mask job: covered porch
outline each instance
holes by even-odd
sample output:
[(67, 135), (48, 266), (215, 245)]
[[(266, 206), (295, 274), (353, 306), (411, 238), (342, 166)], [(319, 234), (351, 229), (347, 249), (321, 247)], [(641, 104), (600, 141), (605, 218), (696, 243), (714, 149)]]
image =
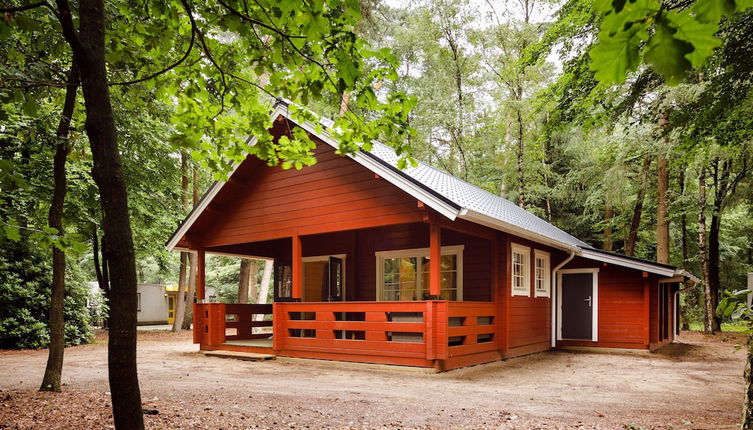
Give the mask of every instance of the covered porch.
[[(428, 222), (412, 223), (300, 236), (198, 249), (197, 302), (194, 306), (194, 341), (203, 350), (222, 350), (271, 354), (292, 357), (425, 367), (445, 370), (497, 360), (500, 356), (500, 308), (495, 300), (498, 275), (497, 236), (480, 233), (476, 229), (465, 231), (455, 225), (450, 229), (433, 220)], [(274, 259), (274, 304), (245, 304), (209, 303), (204, 295), (205, 285), (204, 264), (207, 253)]]

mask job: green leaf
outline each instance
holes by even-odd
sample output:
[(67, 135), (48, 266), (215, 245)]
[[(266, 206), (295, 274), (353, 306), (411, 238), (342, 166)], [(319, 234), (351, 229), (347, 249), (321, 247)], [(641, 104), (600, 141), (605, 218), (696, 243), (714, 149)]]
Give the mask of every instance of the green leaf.
[(691, 69), (691, 63), (685, 56), (693, 51), (693, 45), (685, 41), (675, 37), (676, 29), (671, 26), (669, 22), (664, 16), (660, 16), (656, 23), (656, 27), (655, 33), (648, 43), (646, 49), (644, 57), (645, 61), (652, 66), (655, 71), (663, 76), (669, 85), (675, 85), (681, 82), (685, 77), (686, 72)]
[(7, 238), (12, 241), (17, 242), (21, 239), (20, 231), (18, 227), (14, 225), (5, 224), (4, 228), (5, 232), (6, 239)]
[(27, 98), (24, 102), (22, 106), (22, 110), (25, 115), (30, 116), (35, 116), (37, 112), (37, 102), (32, 98)]
[(697, 20), (703, 23), (709, 23), (717, 25), (723, 16), (725, 16), (734, 12), (736, 7), (734, 0), (697, 0), (692, 9), (693, 14), (697, 17)]
[(690, 43), (693, 47), (693, 51), (685, 55), (693, 67), (701, 67), (713, 53), (714, 49), (721, 45), (721, 42), (715, 35), (718, 29), (717, 25), (713, 23), (701, 23), (688, 13), (681, 13), (679, 14), (670, 14), (668, 18), (674, 28), (676, 28), (675, 38)]
[(615, 83), (619, 84), (625, 81), (626, 77), (626, 73), (633, 71), (637, 68), (640, 62), (640, 52), (639, 50), (641, 39), (638, 35), (638, 28), (634, 27), (628, 31), (619, 32), (612, 36), (601, 33), (598, 41), (589, 53), (591, 60), (590, 69), (595, 72), (595, 77), (598, 81), (608, 83)]

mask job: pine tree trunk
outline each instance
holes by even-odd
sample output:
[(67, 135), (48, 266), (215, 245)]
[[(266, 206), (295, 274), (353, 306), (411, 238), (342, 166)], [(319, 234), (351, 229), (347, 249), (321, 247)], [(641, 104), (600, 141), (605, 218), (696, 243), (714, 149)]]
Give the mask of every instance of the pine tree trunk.
[(658, 179), (657, 186), (657, 211), (656, 215), (657, 221), (657, 240), (657, 262), (665, 264), (669, 264), (670, 260), (669, 228), (668, 208), (667, 195), (669, 180), (667, 161), (666, 156), (661, 152), (658, 157), (657, 166)]
[(612, 251), (613, 247), (613, 243), (612, 239), (613, 229), (611, 223), (612, 219), (614, 216), (614, 210), (611, 201), (607, 198), (605, 203), (605, 207), (604, 220), (606, 224), (603, 234), (604, 234), (603, 249), (606, 251)]
[[(64, 309), (65, 283), (65, 255), (64, 251), (52, 245), (52, 286), (49, 316), (50, 342), (48, 359), (40, 390), (47, 391), (60, 392), (65, 342)], [(50, 227), (58, 231), (59, 236), (64, 235), (62, 218), (65, 198), (67, 192), (66, 161), (70, 148), (68, 138), (72, 116), (74, 111), (77, 91), (78, 72), (74, 61), (69, 74), (62, 114), (57, 128), (53, 172), (54, 181), (52, 202), (49, 210), (48, 223)]]
[(172, 328), (172, 332), (180, 333), (182, 329), (186, 306), (186, 286), (187, 275), (186, 271), (188, 263), (188, 252), (180, 252), (180, 258), (178, 288), (177, 301), (175, 311), (175, 316)]
[[(266, 260), (265, 263), (256, 303), (261, 304), (266, 304), (270, 288), (271, 281), (274, 264), (272, 260)], [(264, 316), (260, 314), (254, 314), (254, 321), (263, 321)]]
[(251, 260), (247, 259), (241, 259), (239, 277), (237, 303), (242, 304), (247, 304), (249, 297), (249, 287), (251, 275), (252, 264)]
[(709, 276), (706, 237), (706, 219), (705, 215), (706, 203), (706, 172), (702, 167), (699, 177), (699, 197), (698, 236), (699, 258), (701, 262), (705, 296), (704, 305), (704, 331), (709, 334), (714, 334), (714, 324), (715, 310), (709, 283)]
[(57, 0), (60, 20), (65, 37), (71, 47), (79, 68), (86, 111), (86, 129), (90, 144), (93, 161), (92, 173), (99, 190), (103, 218), (102, 225), (107, 242), (106, 253), (110, 277), (110, 328), (108, 346), (108, 371), (115, 429), (143, 429), (144, 425), (136, 361), (137, 282), (132, 235), (124, 174), (118, 146), (114, 116), (109, 93), (105, 57), (105, 13), (103, 0), (80, 0), (78, 13), (79, 33), (76, 32), (70, 6), (66, 0)]
[[(188, 297), (186, 304), (182, 328), (185, 330), (191, 329), (192, 320), (193, 304), (195, 300), (197, 263), (197, 258), (195, 253), (189, 253), (189, 284)], [(192, 165), (192, 185), (193, 207), (197, 206), (199, 201), (198, 172), (196, 165)]]
[(631, 219), (630, 229), (627, 240), (625, 244), (625, 255), (629, 256), (633, 256), (641, 221), (646, 186), (648, 179), (648, 175), (651, 160), (649, 155), (644, 155), (643, 164), (640, 177), (640, 186), (639, 186), (633, 213)]
[(522, 114), (518, 108), (517, 114), (518, 134), (518, 145), (516, 153), (518, 184), (518, 207), (525, 208), (525, 182), (523, 170), (524, 160), (524, 135)]
[[(714, 200), (712, 205), (712, 209), (708, 241), (708, 281), (714, 308), (715, 310), (718, 305), (721, 287), (720, 286), (720, 248), (719, 237), (723, 203), (729, 191), (729, 165), (726, 161), (722, 163), (721, 173), (718, 166), (720, 162), (717, 158), (714, 165), (714, 172), (712, 176), (714, 188)], [(720, 331), (721, 319), (715, 312), (713, 327), (714, 331)]]
[[(172, 329), (173, 332), (180, 332), (183, 326), (183, 322), (186, 312), (187, 303), (186, 296), (186, 271), (189, 257), (187, 252), (181, 252), (180, 256), (179, 279), (178, 286), (177, 301)], [(189, 208), (189, 168), (186, 153), (182, 151), (181, 156), (181, 200), (183, 208), (187, 213)]]
[(191, 329), (193, 305), (195, 299), (196, 283), (197, 261), (197, 257), (195, 253), (189, 253), (189, 284), (187, 305), (182, 327), (185, 331)]

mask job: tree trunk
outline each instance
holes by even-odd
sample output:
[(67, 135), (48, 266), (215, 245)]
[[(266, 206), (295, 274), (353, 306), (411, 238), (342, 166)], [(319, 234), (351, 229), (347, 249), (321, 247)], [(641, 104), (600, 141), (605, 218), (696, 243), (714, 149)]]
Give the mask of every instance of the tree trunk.
[[(189, 253), (189, 283), (188, 298), (186, 302), (185, 312), (182, 326), (184, 330), (191, 330), (193, 305), (195, 299), (197, 263), (197, 258), (195, 253)], [(195, 164), (192, 167), (192, 183), (193, 207), (196, 207), (199, 201), (198, 175), (198, 171)]]
[(241, 259), (240, 268), (238, 290), (237, 303), (242, 304), (247, 304), (249, 297), (249, 287), (252, 274), (252, 269), (255, 264), (249, 259)]
[[(682, 260), (682, 266), (685, 270), (689, 270), (688, 260), (689, 258), (689, 254), (687, 233), (687, 209), (684, 204), (682, 211), (680, 220), (681, 228), (681, 236)], [(684, 198), (685, 188), (685, 171), (681, 169), (679, 181), (680, 189), (680, 193)]]
[(111, 285), (110, 298), (110, 329), (108, 345), (108, 371), (115, 429), (143, 429), (144, 425), (136, 362), (137, 288), (135, 261), (126, 187), (117, 139), (114, 116), (109, 93), (105, 57), (105, 13), (103, 0), (81, 0), (79, 4), (78, 22), (80, 30), (77, 34), (68, 2), (64, 0), (57, 0), (59, 16), (65, 37), (70, 45), (79, 68), (86, 111), (86, 129), (90, 144), (93, 161), (92, 173), (99, 190), (103, 218), (102, 225), (107, 241), (106, 255), (109, 267)]
[(195, 299), (196, 283), (197, 261), (197, 257), (195, 253), (189, 253), (189, 264), (190, 268), (189, 273), (189, 282), (188, 299), (182, 328), (185, 330), (191, 329), (193, 305)]
[(627, 240), (625, 244), (625, 255), (629, 256), (633, 256), (641, 221), (643, 205), (644, 204), (645, 192), (651, 161), (650, 157), (648, 154), (644, 156), (640, 179), (640, 184), (639, 186), (633, 213), (631, 219), (630, 229)]
[(657, 162), (657, 211), (656, 215), (657, 221), (657, 240), (657, 262), (665, 264), (669, 264), (670, 260), (669, 227), (668, 209), (667, 194), (669, 182), (668, 169), (666, 156), (660, 152)]
[[(274, 264), (273, 260), (266, 260), (265, 262), (264, 269), (260, 285), (256, 302), (259, 304), (266, 304), (269, 292), (271, 281)], [(259, 321), (263, 320), (264, 316), (260, 314), (254, 314), (254, 321)]]
[(614, 210), (610, 199), (606, 197), (604, 219), (606, 225), (603, 234), (604, 234), (603, 249), (606, 251), (612, 251), (613, 245), (612, 237), (613, 229), (611, 223), (614, 216)]
[(175, 311), (175, 316), (172, 327), (172, 332), (180, 333), (182, 329), (186, 306), (186, 300), (187, 275), (186, 271), (188, 262), (188, 252), (181, 252), (180, 255), (179, 276), (178, 285), (177, 301)]
[[(64, 251), (53, 245), (52, 250), (52, 286), (49, 316), (50, 342), (48, 359), (40, 390), (47, 391), (60, 392), (65, 342), (64, 311), (65, 281), (65, 255)], [(62, 114), (57, 129), (53, 170), (54, 181), (52, 202), (49, 211), (48, 221), (49, 227), (57, 230), (58, 237), (64, 234), (62, 218), (65, 198), (67, 191), (66, 168), (66, 161), (70, 148), (68, 138), (72, 116), (74, 111), (77, 91), (78, 72), (74, 61), (69, 74)]]
[(699, 177), (699, 204), (698, 227), (698, 236), (699, 258), (701, 262), (705, 296), (704, 304), (704, 329), (707, 334), (714, 334), (714, 328), (715, 310), (709, 283), (709, 271), (707, 254), (706, 235), (706, 219), (705, 215), (706, 203), (706, 172), (702, 167)]
[(519, 108), (517, 112), (518, 136), (518, 145), (516, 153), (518, 188), (518, 207), (525, 208), (525, 182), (523, 170), (524, 158), (524, 134), (522, 114)]
[(745, 379), (745, 399), (743, 409), (743, 416), (741, 428), (744, 430), (753, 430), (753, 335), (749, 335), (747, 347), (747, 357), (744, 375)]
[[(180, 257), (179, 277), (178, 288), (177, 301), (172, 329), (173, 332), (179, 332), (182, 330), (183, 322), (186, 312), (186, 269), (189, 257), (187, 252), (181, 252)], [(181, 152), (181, 200), (183, 208), (187, 213), (189, 208), (189, 167), (186, 152)]]

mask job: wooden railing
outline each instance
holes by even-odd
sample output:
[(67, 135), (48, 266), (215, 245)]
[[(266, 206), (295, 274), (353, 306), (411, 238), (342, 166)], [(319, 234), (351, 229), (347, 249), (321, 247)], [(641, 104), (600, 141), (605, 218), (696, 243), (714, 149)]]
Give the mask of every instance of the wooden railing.
[(380, 357), (380, 362), (399, 362), (399, 359), (434, 360), (495, 350), (497, 346), (495, 323), (496, 312), (494, 303), (433, 301), (412, 302), (337, 302), (315, 303), (274, 303), (274, 349), (280, 351), (302, 351), (319, 354), (323, 358), (342, 358), (347, 355), (363, 359), (368, 356)]
[(256, 321), (254, 315), (271, 315), (273, 308), (271, 304), (235, 304), (213, 303), (204, 303), (202, 304), (194, 304), (194, 343), (210, 346), (221, 345), (228, 340), (259, 339), (268, 338), (272, 335), (271, 331), (254, 333), (254, 328), (261, 327), (272, 327), (272, 321), (266, 320)]
[[(287, 302), (268, 305), (206, 303), (194, 305), (194, 342), (207, 347), (216, 347), (233, 340), (269, 338), (272, 333), (273, 349), (280, 354), (313, 358), (426, 366), (431, 366), (432, 360), (458, 361), (474, 364), (474, 354), (489, 354), (498, 350), (496, 303), (483, 302), (418, 301), (412, 302)], [(254, 315), (271, 313), (272, 321), (254, 321)], [(271, 333), (263, 328), (273, 327)]]
[(448, 302), (447, 336), (448, 358), (484, 352), (495, 351), (499, 349), (496, 328), (497, 320), (496, 303), (478, 302)]

